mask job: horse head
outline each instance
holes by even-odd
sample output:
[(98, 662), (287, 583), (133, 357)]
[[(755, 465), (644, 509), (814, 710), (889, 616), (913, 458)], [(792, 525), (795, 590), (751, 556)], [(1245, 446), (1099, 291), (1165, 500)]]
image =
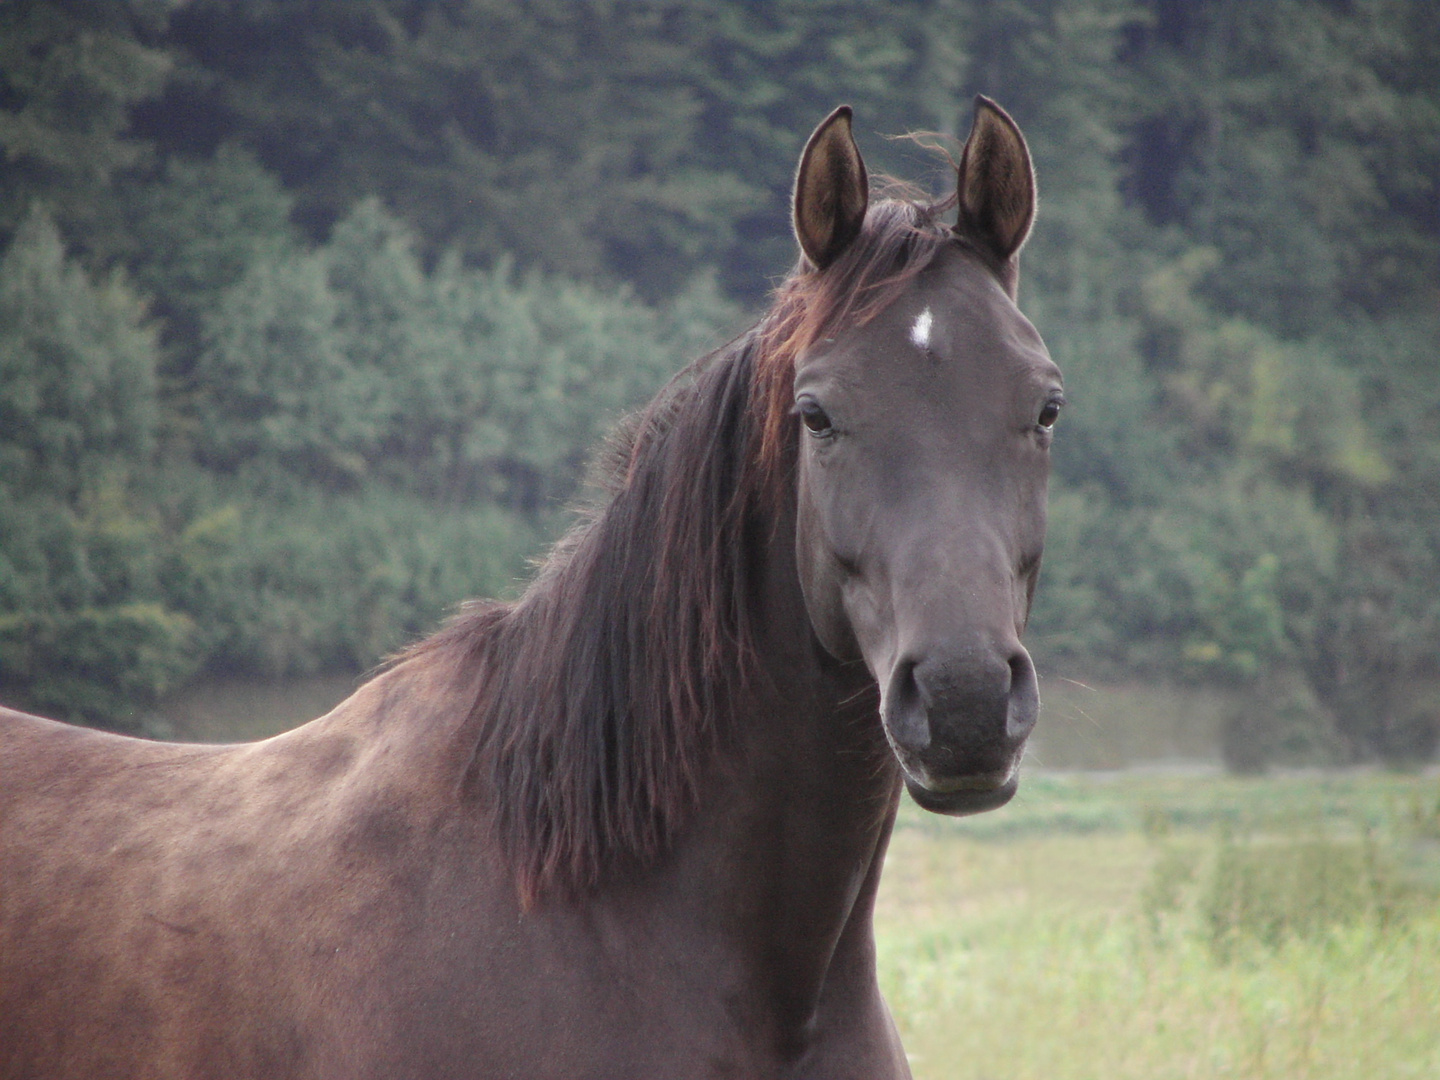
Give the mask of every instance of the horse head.
[[(802, 589), (812, 628), (826, 651), (842, 661), (862, 661), (879, 686), (882, 724), (911, 795), (924, 808), (952, 815), (1002, 806), (1016, 791), (1017, 767), (1040, 708), (1036, 672), (1020, 637), (1030, 610), (1044, 543), (1049, 449), (1063, 394), (1060, 375), (1033, 326), (1016, 306), (1017, 256), (1034, 220), (1035, 188), (1028, 148), (1015, 122), (994, 103), (981, 97), (958, 167), (957, 193), (940, 207), (958, 207), (958, 222), (943, 230), (938, 249), (900, 290), (891, 287), (882, 306), (830, 335), (818, 334), (795, 353), (793, 406), (798, 435), (797, 555)], [(870, 205), (866, 170), (851, 132), (851, 110), (842, 106), (818, 127), (801, 157), (794, 195), (794, 227), (809, 276), (856, 274), (855, 260), (889, 258), (883, 251), (859, 252), (872, 219), (894, 203)]]

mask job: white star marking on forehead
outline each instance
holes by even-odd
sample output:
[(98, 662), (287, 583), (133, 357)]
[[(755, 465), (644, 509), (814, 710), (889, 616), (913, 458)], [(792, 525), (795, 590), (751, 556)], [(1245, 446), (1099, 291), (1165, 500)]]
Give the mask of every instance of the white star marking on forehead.
[(919, 315), (911, 329), (910, 339), (916, 347), (923, 349), (928, 348), (933, 318), (931, 309), (927, 306)]

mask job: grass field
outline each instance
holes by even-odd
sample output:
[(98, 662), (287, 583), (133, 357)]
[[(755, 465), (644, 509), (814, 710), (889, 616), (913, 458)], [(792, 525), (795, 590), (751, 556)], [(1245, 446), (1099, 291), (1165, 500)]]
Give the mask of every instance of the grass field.
[(1440, 1077), (1440, 781), (1434, 776), (1351, 773), (1240, 779), (1190, 775), (1052, 775), (1027, 778), (1011, 807), (973, 819), (938, 819), (906, 804), (891, 849), (877, 919), (882, 981), (919, 1078), (973, 1080), (1156, 1080), (1215, 1077), (1379, 1080)]

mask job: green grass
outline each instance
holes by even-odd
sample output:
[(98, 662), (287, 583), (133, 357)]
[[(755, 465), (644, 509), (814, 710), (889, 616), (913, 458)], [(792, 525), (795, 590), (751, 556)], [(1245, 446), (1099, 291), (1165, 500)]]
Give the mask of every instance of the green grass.
[(1104, 1080), (1229, 1077), (1306, 1080), (1440, 1078), (1440, 784), (1434, 777), (1352, 773), (1255, 779), (1161, 775), (1030, 777), (1012, 807), (974, 819), (942, 820), (906, 806), (893, 842), (877, 916), (882, 981), (919, 1078), (974, 1080)]

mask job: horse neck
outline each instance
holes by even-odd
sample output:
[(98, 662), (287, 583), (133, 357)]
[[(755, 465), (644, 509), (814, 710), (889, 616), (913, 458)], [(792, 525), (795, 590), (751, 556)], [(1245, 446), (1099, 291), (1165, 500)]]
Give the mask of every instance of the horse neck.
[(811, 630), (795, 568), (793, 514), (777, 526), (764, 554), (757, 626), (758, 669), (751, 681), (752, 693), (736, 719), (734, 748), (718, 765), (705, 803), (679, 845), (669, 871), (685, 882), (686, 901), (706, 911), (700, 920), (728, 922), (725, 931), (739, 935), (755, 962), (774, 979), (778, 1008), (807, 1016), (840, 949), (857, 946), (869, 964), (870, 914), (901, 785), (897, 767), (883, 740), (875, 685), (862, 664), (841, 665), (826, 654)]

